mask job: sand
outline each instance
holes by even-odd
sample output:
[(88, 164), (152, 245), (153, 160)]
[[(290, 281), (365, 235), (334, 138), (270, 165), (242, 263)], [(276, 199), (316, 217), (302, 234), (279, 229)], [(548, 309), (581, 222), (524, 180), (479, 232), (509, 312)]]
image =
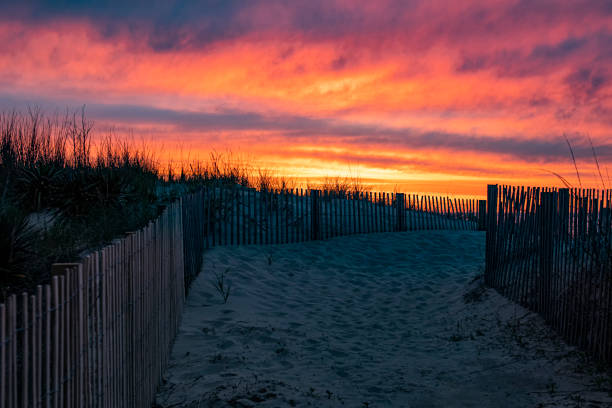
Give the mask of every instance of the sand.
[[(164, 407), (343, 407), (529, 407), (552, 406), (612, 406), (608, 378), (600, 374), (583, 357), (548, 330), (539, 317), (510, 302), (482, 284), (484, 264), (484, 233), (463, 231), (424, 231), (416, 232), (358, 235), (308, 243), (264, 246), (221, 247), (205, 252), (203, 270), (191, 287), (180, 331), (174, 345), (170, 363), (157, 396), (157, 405)], [(226, 304), (214, 285), (221, 273), (231, 288)]]

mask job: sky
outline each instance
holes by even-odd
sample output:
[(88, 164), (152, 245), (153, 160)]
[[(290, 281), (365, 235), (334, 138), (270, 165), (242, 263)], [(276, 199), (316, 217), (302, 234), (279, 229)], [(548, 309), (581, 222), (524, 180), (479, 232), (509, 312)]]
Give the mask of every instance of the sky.
[[(0, 110), (23, 109), (34, 104), (47, 112), (86, 105), (87, 116), (94, 121), (99, 132), (112, 128), (147, 140), (159, 153), (161, 159), (179, 161), (205, 159), (210, 151), (231, 152), (279, 174), (310, 181), (329, 176), (353, 176), (380, 189), (465, 195), (484, 195), (487, 183), (562, 186), (554, 171), (567, 179), (575, 188), (579, 186), (566, 138), (573, 147), (583, 187), (612, 187), (607, 169), (612, 163), (612, 1), (606, 0), (501, 0), (473, 1), (405, 0), (349, 1), (345, 0), (155, 1), (25, 1), (3, 4), (0, 16)], [(600, 165), (601, 177), (596, 169), (591, 140)]]

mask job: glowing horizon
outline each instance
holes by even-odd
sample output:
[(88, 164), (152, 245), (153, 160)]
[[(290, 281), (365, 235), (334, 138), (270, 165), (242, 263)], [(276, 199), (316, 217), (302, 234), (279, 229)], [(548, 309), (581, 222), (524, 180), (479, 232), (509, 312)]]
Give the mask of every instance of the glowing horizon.
[[(538, 2), (502, 0), (494, 2), (388, 1), (361, 4), (341, 0), (286, 3), (270, 0), (245, 3), (229, 1), (186, 5), (173, 1), (155, 3), (151, 6), (110, 2), (107, 7), (90, 7), (79, 2), (65, 2), (63, 7), (40, 1), (7, 7), (0, 21), (0, 110), (39, 105), (47, 112), (84, 105), (101, 132), (113, 125), (118, 133), (130, 131), (159, 150), (163, 160), (184, 161), (181, 151), (193, 160), (205, 160), (208, 152), (231, 150), (254, 158), (261, 166), (297, 179), (316, 179), (357, 174), (366, 182), (377, 186), (403, 186), (408, 191), (482, 196), (488, 183), (562, 186), (560, 179), (550, 173), (555, 171), (579, 187), (565, 137), (572, 141), (584, 187), (611, 187), (608, 168), (612, 161), (612, 6), (608, 1)], [(592, 139), (603, 173), (601, 179), (596, 169), (590, 143)]]

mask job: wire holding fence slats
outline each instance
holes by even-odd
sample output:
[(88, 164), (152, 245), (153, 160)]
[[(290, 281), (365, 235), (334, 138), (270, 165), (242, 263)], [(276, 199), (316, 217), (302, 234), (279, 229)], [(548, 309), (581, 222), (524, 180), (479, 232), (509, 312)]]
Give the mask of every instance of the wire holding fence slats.
[(569, 342), (583, 348), (602, 362), (612, 363), (612, 246), (612, 191), (518, 187), (490, 185), (488, 189), (488, 202), (485, 282), (505, 296), (538, 313)]

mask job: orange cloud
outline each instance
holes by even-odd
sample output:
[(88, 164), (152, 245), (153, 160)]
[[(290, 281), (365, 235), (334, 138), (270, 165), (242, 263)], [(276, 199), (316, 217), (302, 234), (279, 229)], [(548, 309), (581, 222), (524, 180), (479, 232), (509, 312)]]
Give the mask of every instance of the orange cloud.
[(189, 159), (205, 156), (211, 149), (240, 151), (257, 158), (260, 164), (296, 177), (318, 178), (348, 173), (349, 167), (377, 186), (402, 185), (430, 191), (483, 194), (486, 182), (560, 184), (550, 171), (558, 172), (572, 181), (575, 177), (563, 135), (573, 140), (585, 180), (594, 186), (597, 182), (586, 134), (593, 138), (605, 170), (612, 160), (609, 137), (612, 126), (612, 21), (605, 2), (576, 5), (539, 3), (519, 8), (516, 2), (502, 1), (486, 6), (479, 2), (399, 2), (371, 3), (366, 11), (350, 2), (337, 0), (327, 8), (299, 3), (294, 9), (279, 2), (254, 2), (248, 6), (213, 11), (226, 20), (207, 19), (205, 27), (183, 15), (184, 23), (137, 21), (131, 26), (109, 12), (96, 20), (92, 10), (80, 9), (71, 14), (53, 14), (43, 22), (27, 17), (0, 24), (0, 104), (4, 109), (36, 102), (50, 109), (86, 105), (101, 129), (113, 123), (120, 131), (130, 129), (159, 148), (164, 160), (183, 161), (180, 150), (189, 151)]

